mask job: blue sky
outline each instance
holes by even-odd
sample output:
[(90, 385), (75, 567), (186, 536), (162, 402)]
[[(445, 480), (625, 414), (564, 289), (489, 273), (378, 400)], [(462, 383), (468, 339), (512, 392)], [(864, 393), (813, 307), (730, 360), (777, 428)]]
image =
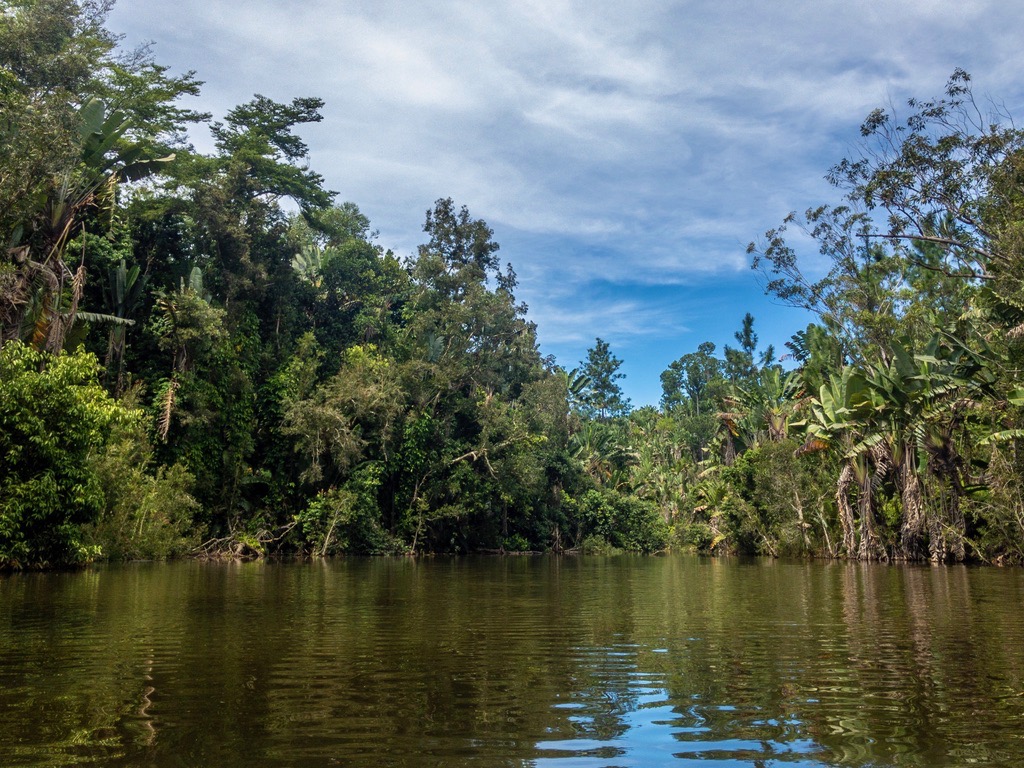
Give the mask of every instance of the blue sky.
[[(624, 362), (624, 389), (636, 405), (658, 402), (661, 370), (705, 340), (727, 344), (749, 310), (762, 343), (781, 347), (809, 318), (764, 298), (744, 247), (790, 212), (837, 199), (822, 177), (830, 165), (856, 150), (859, 123), (874, 107), (894, 105), (898, 115), (909, 96), (936, 97), (956, 66), (972, 73), (976, 94), (999, 100), (1009, 112), (1024, 120), (1024, 4), (1002, 0), (815, 0), (612, 0), (245, 0), (120, 0), (108, 22), (129, 46), (152, 41), (156, 60), (178, 71), (194, 69), (206, 86), (191, 106), (220, 115), (258, 93), (283, 102), (300, 95), (325, 99), (324, 122), (303, 128), (313, 165), (342, 200), (355, 201), (380, 233), (379, 242), (404, 257), (422, 240), (423, 215), (435, 199), (448, 196), (488, 222), (520, 277), (519, 297), (528, 303), (544, 351), (573, 368), (599, 335)], [(195, 135), (196, 147), (209, 148), (209, 137)]]

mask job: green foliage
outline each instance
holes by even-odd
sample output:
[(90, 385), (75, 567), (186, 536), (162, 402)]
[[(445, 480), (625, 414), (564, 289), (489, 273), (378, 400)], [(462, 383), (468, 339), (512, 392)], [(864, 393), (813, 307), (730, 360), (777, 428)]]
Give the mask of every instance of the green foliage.
[(713, 395), (716, 381), (720, 379), (722, 374), (722, 363), (714, 357), (715, 345), (709, 341), (700, 344), (697, 351), (684, 355), (669, 365), (661, 375), (663, 393), (662, 400), (662, 407), (669, 410), (687, 405), (694, 417), (710, 411), (716, 407)]
[(192, 529), (193, 518), (200, 504), (190, 495), (195, 480), (180, 463), (152, 468), (152, 448), (141, 425), (137, 424), (130, 430), (121, 428), (114, 431), (103, 450), (90, 456), (90, 467), (100, 483), (104, 499), (104, 509), (84, 531), (85, 540), (112, 560), (163, 559), (184, 554), (198, 543), (198, 537)]
[(623, 398), (622, 390), (618, 383), (626, 375), (619, 372), (622, 362), (610, 350), (609, 344), (597, 337), (594, 347), (588, 350), (587, 359), (581, 366), (581, 373), (588, 378), (589, 384), (584, 400), (585, 406), (589, 415), (602, 419), (614, 418), (628, 413), (630, 406), (628, 398)]
[(299, 527), (301, 546), (309, 554), (319, 556), (334, 554), (394, 554), (402, 550), (402, 543), (386, 531), (381, 522), (377, 496), (383, 476), (382, 468), (378, 464), (366, 463), (354, 472), (344, 487), (319, 492), (295, 518)]
[(166, 361), (153, 404), (162, 461), (168, 465), (180, 461), (196, 479), (196, 494), (216, 532), (228, 530), (234, 517), (251, 511), (250, 495), (261, 478), (247, 463), (256, 443), (253, 428), (256, 403), (251, 356), (258, 341), (253, 323), (239, 323), (231, 334), (225, 324), (225, 311), (211, 305), (202, 295), (202, 286), (195, 272), (190, 286), (159, 298), (149, 329)]
[(690, 548), (702, 553), (711, 553), (717, 543), (720, 543), (721, 539), (716, 540), (717, 534), (715, 529), (710, 523), (698, 520), (693, 522), (678, 525), (674, 531), (674, 538), (685, 548)]
[(386, 454), (399, 418), (402, 396), (392, 362), (381, 356), (373, 345), (352, 347), (344, 353), (341, 370), (324, 385), (311, 392), (308, 398), (293, 401), (284, 416), (284, 434), (293, 436), (296, 440), (296, 449), (306, 457), (308, 464), (301, 477), (306, 481), (315, 484), (325, 480), (337, 480), (347, 468), (367, 455), (368, 444), (365, 436), (372, 435), (375, 441), (374, 452)]
[[(445, 197), (425, 213), (425, 241), (404, 264), (380, 245), (367, 217), (323, 188), (298, 129), (322, 118), (317, 97), (278, 102), (258, 95), (213, 124), (214, 153), (196, 154), (182, 131), (205, 118), (178, 102), (200, 88), (193, 72), (174, 77), (145, 50), (118, 56), (104, 22), (105, 2), (26, 0), (9, 5), (0, 32), (0, 181), (0, 340), (23, 338), (54, 353), (80, 345), (106, 357), (108, 390), (147, 392), (149, 416), (108, 397), (87, 354), (42, 356), (15, 342), (0, 347), (0, 565), (68, 565), (97, 557), (166, 557), (188, 550), (199, 530), (212, 536), (201, 550), (256, 554), (292, 547), (311, 554), (528, 550), (657, 551), (673, 541), (706, 552), (953, 559), (974, 555), (997, 563), (1023, 560), (1019, 441), (1024, 429), (1018, 373), (1024, 363), (1024, 134), (1008, 121), (978, 124), (966, 74), (956, 71), (942, 100), (915, 103), (905, 126), (876, 111), (862, 127), (868, 150), (829, 174), (846, 199), (788, 219), (750, 248), (774, 295), (820, 316), (788, 344), (799, 370), (786, 373), (759, 344), (749, 312), (721, 360), (710, 342), (676, 359), (662, 375), (663, 407), (632, 410), (621, 389), (621, 362), (599, 338), (579, 370), (568, 372), (541, 358), (511, 264), (502, 269), (491, 227)], [(831, 266), (818, 280), (804, 276), (785, 230), (803, 225)], [(74, 273), (64, 260), (71, 245), (82, 266)]]
[[(742, 320), (741, 330), (735, 333), (734, 337), (739, 344), (739, 348), (733, 348), (727, 345), (724, 350), (725, 357), (724, 372), (726, 378), (730, 381), (737, 383), (743, 383), (756, 376), (758, 368), (755, 356), (759, 336), (753, 330), (754, 318), (748, 311)], [(767, 363), (772, 363), (773, 351), (769, 348), (767, 355)]]
[(105, 507), (102, 481), (91, 462), (92, 455), (103, 448), (112, 429), (137, 423), (141, 414), (121, 406), (104, 391), (97, 379), (97, 361), (91, 354), (79, 353), (52, 357), (11, 341), (0, 348), (0, 568), (79, 565), (100, 556), (99, 548), (87, 545), (82, 534), (82, 526), (95, 520)]
[(1024, 454), (1021, 450), (1020, 439), (1009, 444), (1000, 445), (992, 451), (987, 470), (990, 481), (988, 487), (982, 492), (974, 494), (969, 504), (974, 552), (982, 561), (1003, 565), (1024, 565)]
[(621, 550), (612, 545), (608, 540), (599, 535), (591, 534), (583, 539), (579, 547), (580, 552), (584, 554), (607, 556), (621, 554)]
[[(194, 73), (174, 77), (144, 49), (115, 58), (102, 6), (51, 0), (16, 4), (0, 32), (2, 177), (4, 237), (18, 248), (0, 264), (0, 331), (5, 339), (24, 335), (55, 351), (72, 339), (108, 357), (108, 387), (120, 394), (138, 383), (148, 394), (154, 447), (141, 437), (142, 424), (90, 446), (87, 473), (89, 536), (116, 557), (160, 557), (183, 550), (196, 530), (209, 532), (202, 552), (265, 553), (295, 527), (308, 551), (445, 551), (558, 544), (567, 524), (560, 493), (582, 477), (566, 450), (573, 422), (562, 381), (541, 364), (534, 328), (515, 299), (516, 273), (500, 266), (491, 228), (448, 199), (437, 200), (423, 225), (427, 240), (407, 266), (377, 244), (367, 218), (350, 202), (334, 207), (297, 128), (321, 120), (322, 101), (313, 97), (277, 102), (259, 95), (212, 125), (216, 148), (208, 157), (192, 151), (182, 130), (207, 117), (181, 106), (178, 98), (199, 92)], [(86, 263), (73, 277), (60, 256), (72, 241)], [(145, 188), (127, 186), (150, 170), (160, 177)], [(154, 167), (150, 160), (173, 148), (175, 160)], [(298, 205), (300, 213), (288, 215), (278, 202), (286, 197)]]
[(842, 341), (822, 326), (812, 323), (805, 330), (797, 331), (785, 345), (791, 352), (798, 365), (806, 390), (812, 393), (818, 392), (833, 371), (841, 370), (847, 363)]
[(602, 541), (614, 548), (628, 551), (649, 553), (665, 549), (669, 540), (669, 530), (654, 504), (631, 495), (608, 489), (595, 489), (585, 493), (577, 503), (577, 516), (584, 534), (584, 541), (590, 541), (590, 549), (594, 548), (595, 544)]
[(104, 18), (101, 5), (86, 5), (75, 0), (33, 0), (5, 4), (0, 33), (0, 178), (0, 241), (6, 246), (11, 243), (13, 233), (30, 219), (55, 179), (68, 171), (78, 159), (76, 104), (108, 57), (115, 42), (103, 26)]
[(730, 547), (743, 553), (779, 555), (805, 555), (828, 550), (828, 542), (836, 536), (828, 521), (834, 520), (834, 505), (830, 483), (832, 470), (825, 456), (815, 455), (795, 456), (800, 444), (788, 438), (780, 442), (767, 442), (742, 454), (732, 466), (723, 470), (722, 479), (733, 487), (742, 503), (726, 505), (723, 528), (727, 529)]
[[(500, 264), (496, 254), (500, 247), (493, 240), (493, 232), (482, 219), (474, 220), (464, 205), (457, 212), (451, 198), (437, 200), (433, 208), (427, 211), (424, 230), (430, 237), (428, 242), (420, 247), (420, 258), (438, 258), (445, 265), (445, 269), (455, 281), (450, 285), (457, 293), (459, 281), (479, 281), (498, 271)], [(439, 283), (437, 287), (443, 291), (446, 283)]]
[(520, 534), (514, 534), (505, 538), (502, 544), (502, 549), (507, 552), (517, 553), (522, 552), (529, 552), (531, 549), (531, 545), (528, 539), (524, 536)]
[(243, 199), (269, 195), (290, 197), (305, 211), (326, 208), (334, 195), (322, 188), (323, 176), (301, 166), (308, 152), (306, 143), (292, 131), (295, 126), (320, 121), (323, 102), (320, 98), (295, 98), (288, 104), (279, 103), (257, 94), (253, 100), (230, 111), (223, 123), (214, 123), (211, 129), (224, 162), (225, 171), (237, 186), (234, 193)]

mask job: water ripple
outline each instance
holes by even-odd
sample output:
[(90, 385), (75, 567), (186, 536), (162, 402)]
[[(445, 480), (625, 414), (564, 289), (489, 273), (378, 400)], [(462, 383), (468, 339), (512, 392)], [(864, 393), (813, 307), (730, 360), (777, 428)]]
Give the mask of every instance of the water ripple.
[(1013, 571), (726, 562), (673, 557), (601, 559), (378, 560), (296, 564), (199, 565), (186, 563), (0, 579), (0, 764), (7, 766), (383, 766), (730, 766), (843, 766), (1024, 765), (1024, 575)]

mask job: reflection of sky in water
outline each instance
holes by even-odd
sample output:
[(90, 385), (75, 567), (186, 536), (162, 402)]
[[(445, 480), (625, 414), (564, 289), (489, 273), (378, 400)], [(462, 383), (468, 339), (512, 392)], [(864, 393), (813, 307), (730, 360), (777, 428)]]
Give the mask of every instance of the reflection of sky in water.
[[(641, 671), (636, 659), (644, 649), (633, 643), (600, 648), (577, 648), (580, 665), (594, 673), (587, 686), (568, 694), (568, 700), (555, 703), (552, 708), (565, 716), (563, 726), (551, 729), (551, 738), (537, 743), (539, 757), (530, 763), (537, 768), (625, 768), (629, 766), (686, 765), (765, 768), (775, 765), (821, 768), (825, 750), (803, 732), (802, 723), (794, 716), (766, 717), (760, 707), (702, 703), (700, 694), (692, 694), (687, 701), (671, 697), (663, 673)], [(670, 654), (668, 647), (645, 649), (649, 654)], [(687, 643), (700, 640), (691, 636)]]

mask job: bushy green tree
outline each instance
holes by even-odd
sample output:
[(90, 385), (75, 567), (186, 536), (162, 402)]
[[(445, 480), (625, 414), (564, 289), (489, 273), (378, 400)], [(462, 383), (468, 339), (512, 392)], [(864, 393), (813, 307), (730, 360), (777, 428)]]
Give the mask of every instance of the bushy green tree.
[(585, 548), (604, 551), (603, 545), (620, 550), (647, 553), (658, 551), (666, 547), (669, 540), (669, 529), (655, 505), (649, 501), (611, 489), (589, 490), (579, 499), (577, 515), (581, 526)]
[(84, 527), (83, 538), (87, 545), (98, 549), (103, 557), (114, 560), (164, 559), (188, 553), (199, 542), (194, 523), (200, 505), (192, 495), (195, 480), (180, 462), (166, 467), (155, 464), (152, 445), (141, 418), (128, 426), (121, 425), (112, 430), (102, 450), (92, 453), (89, 462), (92, 471), (98, 479), (104, 498), (104, 509), (95, 519)]
[(67, 354), (54, 357), (16, 342), (8, 342), (0, 348), (0, 567), (68, 566), (88, 562), (101, 554), (98, 548), (85, 545), (81, 526), (95, 521), (105, 508), (104, 490), (91, 459), (103, 448), (114, 428), (131, 426), (141, 418), (141, 412), (128, 409), (111, 398), (99, 383), (96, 357), (85, 353)]
[[(792, 216), (751, 247), (755, 266), (769, 276), (768, 290), (781, 299), (817, 312), (834, 342), (824, 343), (819, 330), (796, 341), (820, 384), (812, 409), (807, 450), (831, 445), (842, 457), (837, 496), (843, 550), (849, 557), (958, 560), (967, 556), (969, 516), (964, 513), (973, 489), (992, 482), (1005, 491), (1002, 480), (973, 470), (989, 461), (983, 455), (1019, 438), (1019, 415), (1007, 406), (1016, 404), (1019, 312), (1020, 256), (1019, 241), (1020, 186), (1016, 182), (1024, 135), (1004, 113), (985, 119), (970, 90), (970, 76), (958, 69), (949, 80), (943, 99), (909, 102), (912, 114), (901, 124), (886, 110), (873, 111), (862, 126), (864, 152), (833, 167), (828, 177), (845, 196), (843, 204), (810, 209), (802, 219)], [(801, 221), (833, 266), (821, 280), (809, 280), (801, 269), (796, 251), (785, 239), (786, 226)], [(985, 413), (1003, 412), (1001, 428), (994, 433)], [(853, 366), (827, 372), (820, 367), (830, 358)]]

